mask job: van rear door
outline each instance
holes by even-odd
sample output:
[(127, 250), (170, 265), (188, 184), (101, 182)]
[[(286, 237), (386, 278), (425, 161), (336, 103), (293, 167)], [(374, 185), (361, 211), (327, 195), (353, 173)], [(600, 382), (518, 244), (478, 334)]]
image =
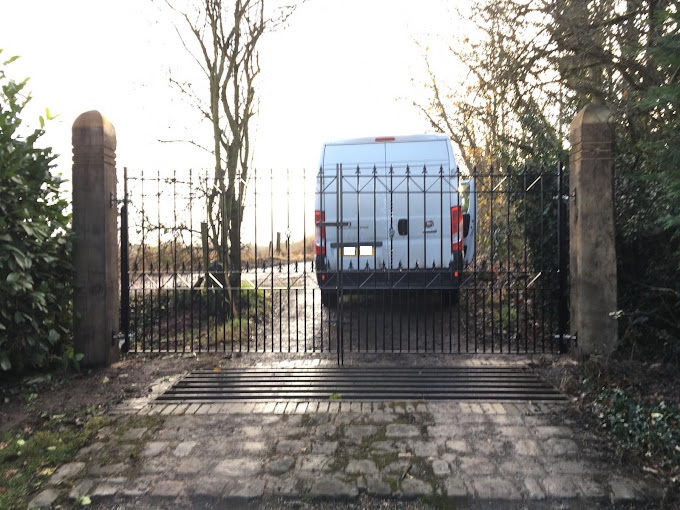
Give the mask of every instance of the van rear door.
[[(326, 202), (321, 205), (324, 211), (326, 224), (343, 226), (334, 228), (330, 227), (326, 230), (328, 266), (331, 271), (337, 270), (339, 257), (343, 269), (378, 269), (389, 260), (387, 192), (385, 165), (385, 148), (383, 143), (357, 143), (355, 144), (327, 144), (324, 150), (323, 165), (324, 193), (320, 194)], [(340, 163), (342, 167), (341, 185), (338, 187)]]
[(392, 223), (394, 231), (391, 269), (440, 268), (448, 268), (451, 258), (451, 245), (449, 239), (451, 228), (451, 215), (452, 199), (456, 197), (457, 176), (451, 176), (450, 162), (453, 158), (449, 152), (450, 146), (444, 138), (437, 140), (392, 142), (385, 145), (387, 171), (391, 174), (391, 192), (388, 198), (388, 209), (392, 211)]

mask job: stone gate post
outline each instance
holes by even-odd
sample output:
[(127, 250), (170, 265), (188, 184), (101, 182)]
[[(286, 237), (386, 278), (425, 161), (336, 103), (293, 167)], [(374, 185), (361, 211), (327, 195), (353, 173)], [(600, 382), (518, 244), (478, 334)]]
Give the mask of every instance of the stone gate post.
[(73, 191), (73, 227), (75, 235), (74, 248), (75, 281), (74, 298), (74, 352), (84, 354), (83, 366), (107, 366), (118, 359), (119, 351), (116, 335), (119, 331), (119, 307), (117, 229), (116, 173), (115, 162), (116, 136), (113, 125), (97, 111), (90, 111), (80, 115), (73, 124), (72, 131), (73, 159), (72, 175)]
[(617, 346), (617, 321), (609, 315), (617, 310), (617, 267), (615, 247), (613, 131), (609, 123), (610, 111), (600, 104), (590, 104), (581, 110), (570, 125), (570, 172), (569, 183), (570, 205), (570, 325), (572, 334), (577, 336), (577, 356), (582, 357), (595, 354), (610, 355)]

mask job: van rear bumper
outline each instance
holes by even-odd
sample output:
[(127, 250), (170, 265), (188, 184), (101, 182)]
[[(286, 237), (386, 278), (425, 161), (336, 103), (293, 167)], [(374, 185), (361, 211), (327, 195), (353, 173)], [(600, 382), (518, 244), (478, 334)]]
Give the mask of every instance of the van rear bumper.
[(459, 288), (460, 277), (454, 275), (453, 271), (447, 270), (423, 270), (397, 271), (343, 271), (341, 276), (336, 272), (317, 271), (317, 279), (319, 286), (322, 290), (337, 290), (340, 284), (344, 290), (405, 289), (415, 289), (450, 290)]

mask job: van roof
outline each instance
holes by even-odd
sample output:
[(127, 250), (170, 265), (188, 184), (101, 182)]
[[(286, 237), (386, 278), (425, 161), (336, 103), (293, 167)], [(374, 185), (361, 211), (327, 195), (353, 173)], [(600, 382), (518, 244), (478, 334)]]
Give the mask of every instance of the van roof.
[(367, 137), (337, 140), (326, 142), (325, 145), (339, 145), (360, 144), (383, 143), (388, 142), (392, 143), (415, 142), (419, 142), (443, 140), (450, 140), (447, 134), (422, 134), (412, 135), (390, 136)]

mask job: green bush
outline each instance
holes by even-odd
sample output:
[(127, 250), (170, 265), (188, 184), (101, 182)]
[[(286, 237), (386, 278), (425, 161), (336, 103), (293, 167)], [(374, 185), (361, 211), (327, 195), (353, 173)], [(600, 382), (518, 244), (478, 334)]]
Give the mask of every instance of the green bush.
[(43, 132), (45, 119), (40, 117), (40, 128), (23, 137), (21, 116), (31, 97), (26, 90), (27, 79), (17, 83), (7, 76), (4, 69), (17, 58), (13, 57), (6, 61), (0, 61), (0, 359), (0, 366), (3, 371), (42, 367), (51, 361), (53, 356), (61, 356), (71, 338), (72, 324), (72, 281), (70, 215), (65, 212), (68, 203), (60, 197), (61, 180), (50, 172), (55, 156), (49, 148), (37, 148), (36, 143)]
[(592, 403), (602, 427), (609, 429), (623, 441), (623, 446), (646, 457), (655, 459), (664, 468), (678, 469), (680, 465), (680, 410), (674, 405), (667, 406), (664, 402), (653, 405), (644, 405), (640, 403), (622, 388), (603, 388)]

